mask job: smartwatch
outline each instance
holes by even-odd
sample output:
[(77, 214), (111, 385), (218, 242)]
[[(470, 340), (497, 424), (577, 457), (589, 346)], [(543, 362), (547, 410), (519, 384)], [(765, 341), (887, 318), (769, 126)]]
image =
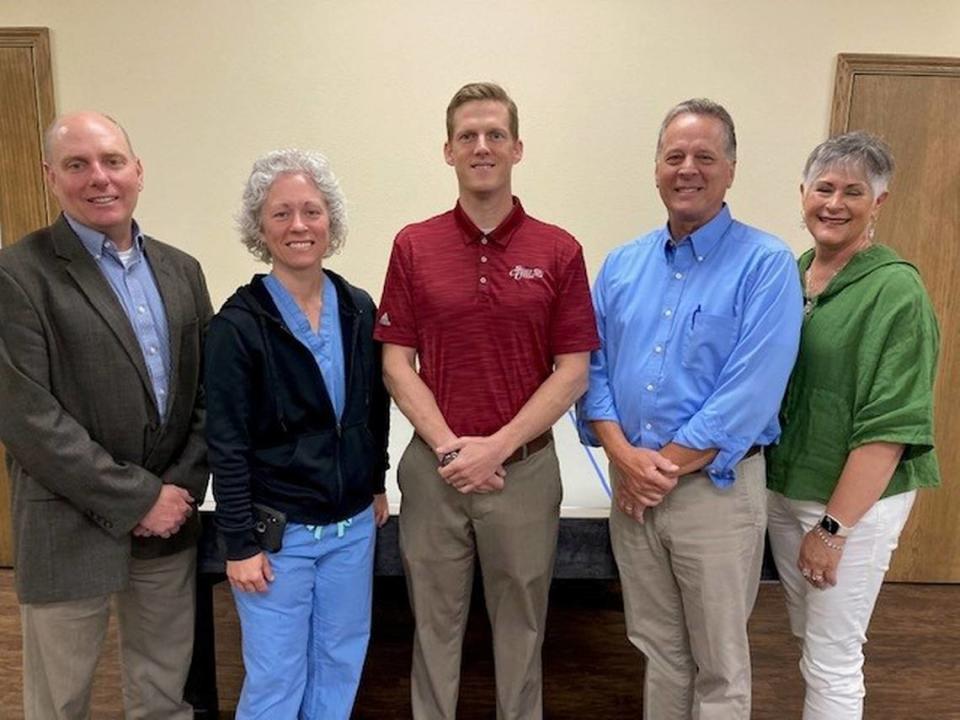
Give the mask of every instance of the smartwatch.
[(841, 538), (846, 538), (851, 532), (853, 528), (844, 525), (831, 515), (825, 513), (819, 522), (819, 527), (831, 536)]

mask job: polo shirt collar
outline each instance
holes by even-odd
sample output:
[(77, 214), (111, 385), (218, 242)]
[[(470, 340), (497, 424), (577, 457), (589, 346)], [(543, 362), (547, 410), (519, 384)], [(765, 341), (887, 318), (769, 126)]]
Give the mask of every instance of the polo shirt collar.
[[(106, 235), (77, 221), (64, 212), (65, 219), (76, 234), (84, 247), (94, 258), (99, 259), (104, 253), (110, 250), (115, 254), (116, 250), (112, 243), (107, 247), (109, 240)], [(136, 221), (132, 221), (132, 235), (138, 256), (142, 252), (143, 236)]]
[(453, 211), (456, 222), (462, 234), (465, 245), (477, 242), (485, 236), (491, 241), (501, 246), (506, 247), (513, 235), (522, 224), (526, 216), (525, 212), (518, 198), (513, 196), (513, 208), (495, 229), (486, 234), (474, 224), (463, 209), (458, 201)]
[[(689, 235), (681, 239), (679, 245), (689, 239), (694, 255), (698, 257), (707, 257), (717, 245), (732, 224), (732, 217), (728, 205), (724, 203), (720, 211), (707, 223)], [(665, 236), (664, 249), (669, 254), (672, 241), (669, 226), (666, 225), (664, 230)]]

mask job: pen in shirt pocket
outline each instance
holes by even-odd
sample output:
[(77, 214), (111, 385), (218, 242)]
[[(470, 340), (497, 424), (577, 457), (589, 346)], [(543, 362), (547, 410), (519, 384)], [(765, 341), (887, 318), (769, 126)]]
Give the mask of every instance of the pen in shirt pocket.
[(698, 304), (698, 305), (692, 314), (691, 325), (691, 329), (694, 329), (696, 324), (697, 316), (702, 310), (702, 306)]

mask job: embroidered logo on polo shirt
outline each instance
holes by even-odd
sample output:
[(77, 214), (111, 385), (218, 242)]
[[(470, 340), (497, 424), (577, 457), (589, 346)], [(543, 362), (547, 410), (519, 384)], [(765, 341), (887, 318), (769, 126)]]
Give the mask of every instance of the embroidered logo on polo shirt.
[(521, 280), (542, 279), (544, 275), (543, 270), (539, 268), (528, 268), (521, 265), (516, 265), (509, 273), (510, 277), (519, 282)]
[(391, 327), (391, 322), (388, 313), (384, 312), (380, 317), (378, 321), (380, 325)]

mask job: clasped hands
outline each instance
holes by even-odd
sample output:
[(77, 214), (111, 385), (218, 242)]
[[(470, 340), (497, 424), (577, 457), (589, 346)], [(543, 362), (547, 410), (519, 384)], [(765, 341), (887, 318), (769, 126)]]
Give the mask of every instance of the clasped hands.
[(172, 484), (163, 484), (157, 499), (151, 508), (134, 528), (132, 534), (138, 537), (145, 537), (158, 536), (162, 538), (168, 538), (177, 533), (193, 512), (194, 508), (194, 500), (186, 489)]
[(676, 485), (679, 478), (680, 467), (657, 451), (639, 447), (627, 446), (612, 459), (619, 472), (615, 493), (615, 500), (619, 510), (640, 523), (644, 522), (643, 515), (646, 508), (658, 506)]
[(510, 455), (512, 450), (494, 436), (463, 436), (435, 448), (438, 459), (447, 454), (457, 452), (456, 457), (446, 465), (438, 467), (438, 472), (445, 482), (461, 493), (488, 493), (503, 490), (506, 473), (503, 463)]

